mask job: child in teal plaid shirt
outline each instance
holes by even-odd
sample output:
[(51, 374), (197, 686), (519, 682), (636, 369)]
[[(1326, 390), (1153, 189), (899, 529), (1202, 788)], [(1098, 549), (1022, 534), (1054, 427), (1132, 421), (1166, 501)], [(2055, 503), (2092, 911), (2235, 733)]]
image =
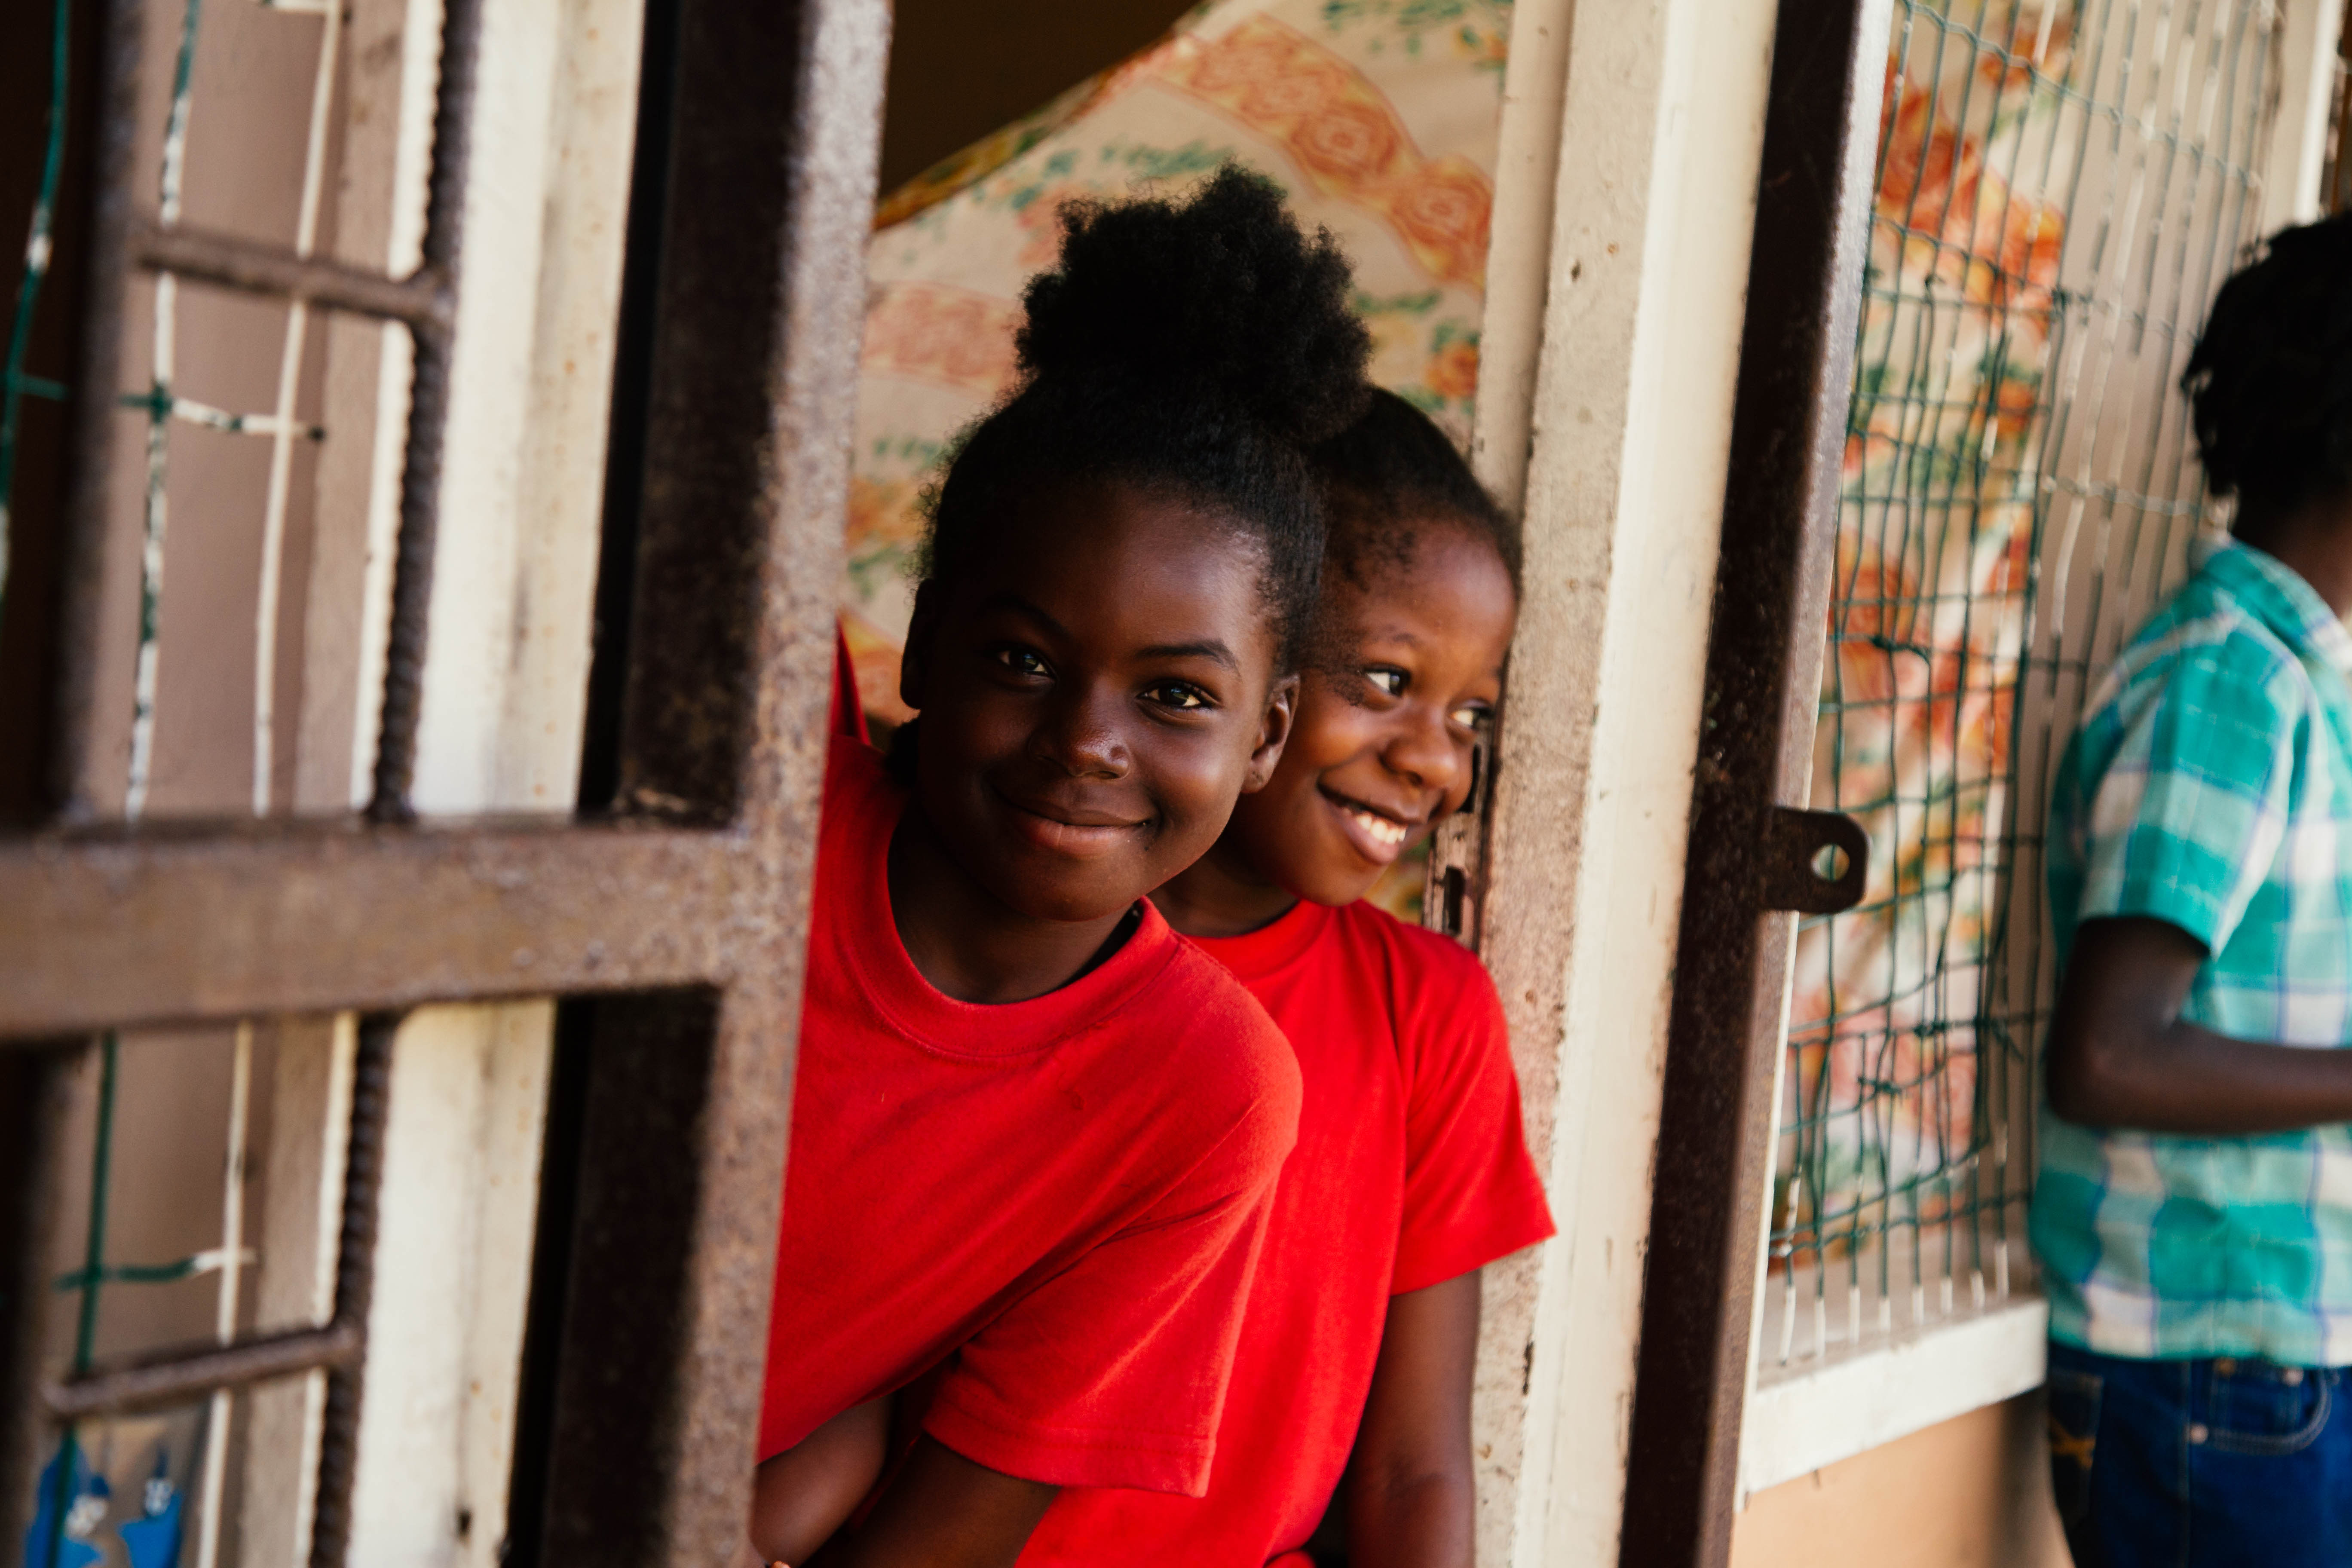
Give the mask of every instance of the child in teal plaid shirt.
[(2061, 963), (2032, 1228), (2051, 1303), (2050, 1439), (2058, 1501), (2078, 1568), (2352, 1564), (2352, 642), (2340, 617), (2352, 603), (2352, 216), (2282, 233), (2221, 292), (2187, 371), (2208, 482), (2238, 500), (2232, 541), (2217, 546), (2097, 684), (2059, 770), (2050, 820), (2049, 878)]

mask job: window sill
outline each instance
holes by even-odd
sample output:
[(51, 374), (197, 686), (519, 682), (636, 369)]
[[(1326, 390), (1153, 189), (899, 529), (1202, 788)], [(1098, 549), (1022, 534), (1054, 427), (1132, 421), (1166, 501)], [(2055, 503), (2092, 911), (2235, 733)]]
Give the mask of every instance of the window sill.
[(2028, 1296), (1956, 1321), (1947, 1321), (1915, 1337), (1876, 1347), (1765, 1383), (1750, 1394), (1743, 1422), (1740, 1487), (1743, 1502), (1747, 1496), (2040, 1385), (2045, 1373), (2048, 1309), (2040, 1298)]

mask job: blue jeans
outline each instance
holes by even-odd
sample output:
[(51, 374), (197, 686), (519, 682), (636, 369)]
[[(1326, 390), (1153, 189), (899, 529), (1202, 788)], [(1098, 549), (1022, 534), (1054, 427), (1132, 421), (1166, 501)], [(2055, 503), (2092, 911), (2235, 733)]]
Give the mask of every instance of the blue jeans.
[(2352, 1563), (2352, 1394), (2344, 1369), (2291, 1368), (2255, 1359), (2138, 1360), (2097, 1354), (2054, 1342), (2050, 1346), (2048, 1397), (2052, 1477), (2061, 1519), (2076, 1568), (2340, 1568)]

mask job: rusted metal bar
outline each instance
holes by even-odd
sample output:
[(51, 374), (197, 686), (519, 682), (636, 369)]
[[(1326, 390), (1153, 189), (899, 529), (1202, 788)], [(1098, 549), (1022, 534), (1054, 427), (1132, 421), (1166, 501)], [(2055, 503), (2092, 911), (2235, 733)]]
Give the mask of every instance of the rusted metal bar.
[[(773, 923), (740, 932), (725, 995), (598, 1002), (578, 1218), (551, 1418), (541, 1563), (688, 1568), (728, 1560), (740, 1542), (757, 1415), (798, 1018), (841, 539), (889, 16), (886, 0), (809, 0), (773, 5), (684, 0), (644, 447), (646, 452), (620, 773), (622, 805), (668, 799), (739, 826), (746, 884), (761, 888)], [(602, 1398), (617, 1352), (634, 1368), (624, 1408)]]
[[(379, 821), (407, 821), (415, 816), (411, 803), (439, 510), (442, 457), (450, 392), (451, 331), (420, 327), (414, 333), (415, 345), (383, 691), (369, 816)], [(483, 0), (446, 0), (435, 120), (433, 160), (420, 271), (437, 279), (453, 318), (459, 277), (466, 175), (468, 163)]]
[[(83, 290), (85, 306), (73, 384), (58, 630), (58, 683), (51, 756), (47, 759), (50, 795), (58, 818), (72, 824), (95, 819), (92, 755), (99, 727), (97, 679), (107, 567), (107, 544), (121, 360), (123, 300), (133, 205), (131, 184), (139, 112), (143, 6), (141, 0), (105, 0), (100, 27), (100, 101), (91, 121), (95, 136), (90, 216)], [(0, 1473), (0, 1489), (11, 1479)]]
[(164, 228), (142, 223), (132, 231), (129, 246), (131, 258), (141, 267), (197, 281), (442, 331), (453, 326), (454, 303), (443, 279), (426, 271), (402, 279), (323, 259), (306, 258), (242, 239), (182, 227)]
[[(620, 805), (672, 801), (718, 819), (813, 806), (825, 737), (823, 707), (806, 680), (829, 670), (849, 459), (845, 431), (855, 402), (864, 290), (864, 244), (843, 238), (854, 208), (867, 226), (877, 84), (866, 81), (884, 48), (889, 12), (873, 0), (797, 0), (757, 23), (709, 0), (688, 0), (682, 11), (678, 94), (660, 268), (631, 661), (624, 719)], [(768, 62), (806, 49), (834, 51), (830, 59), (800, 58), (787, 78)], [(734, 40), (777, 52), (749, 61), (721, 58)], [(763, 819), (755, 836), (785, 826)]]
[(365, 1331), (372, 1302), (384, 1144), (388, 1121), (392, 1055), (401, 1016), (383, 1012), (364, 1016), (359, 1024), (338, 1253), (334, 1317), (336, 1328), (358, 1336), (360, 1352), (336, 1366), (328, 1378), (316, 1488), (310, 1568), (342, 1568), (350, 1544), (352, 1495), (356, 1468), (359, 1422), (365, 1372)]
[[(139, 105), (142, 0), (104, 0), (97, 14), (98, 100), (88, 121), (93, 139), (89, 226), (82, 264), (84, 305), (72, 382), (59, 585), (58, 703), (44, 765), (51, 809), (62, 820), (87, 820), (95, 815), (89, 797), (96, 721), (96, 658), (106, 571), (105, 541), (121, 358), (122, 288)], [(0, 1542), (8, 1552), (26, 1538), (47, 1431), (43, 1380), (53, 1236), (62, 1205), (72, 1079), (88, 1043), (51, 1040), (0, 1062)]]
[(1810, 771), (1874, 150), (1888, 38), (1890, 0), (1780, 0), (1771, 72), (1684, 892), (1646, 1270), (1620, 1558), (1645, 1568), (1717, 1567), (1728, 1562), (1751, 1323), (1770, 1155), (1769, 1129), (1794, 921), (1785, 909), (1791, 850), (1810, 852), (1811, 830), (1791, 834), (1780, 811), (1804, 805)]
[[(704, 993), (608, 998), (572, 1005), (588, 1011), (586, 1100), (573, 1173), (576, 1184), (561, 1339), (543, 1462), (517, 1459), (517, 1473), (541, 1473), (548, 1489), (531, 1532), (537, 1553), (515, 1566), (665, 1563), (665, 1544), (685, 1523), (668, 1468), (694, 1437), (678, 1352), (691, 1341), (700, 1175), (712, 1130), (716, 997)], [(738, 1432), (733, 1476), (716, 1479), (732, 1491), (748, 1477), (753, 1432), (747, 1426)], [(743, 1267), (773, 1267), (772, 1240), (766, 1250), (746, 1247)], [(760, 1368), (737, 1369), (748, 1389), (757, 1390)], [(754, 1321), (736, 1325), (748, 1345)]]
[(162, 1352), (46, 1388), (42, 1399), (52, 1417), (66, 1421), (185, 1403), (223, 1388), (235, 1388), (320, 1369), (349, 1364), (363, 1352), (364, 1336), (353, 1326), (339, 1323), (328, 1327), (262, 1336), (218, 1347)]
[(0, 1542), (25, 1540), (47, 1426), (39, 1389), (46, 1345), (53, 1240), (62, 1202), (61, 1160), (70, 1117), (70, 1082), (87, 1044), (50, 1042), (42, 1049), (0, 1055)]
[(261, 1014), (406, 1006), (427, 1002), (723, 983), (788, 929), (789, 910), (770, 907), (768, 882), (742, 835), (627, 825), (409, 829), (282, 820), (188, 836), (158, 829), (100, 837), (0, 841), (0, 1038), (34, 1038), (113, 1026), (229, 1020)]

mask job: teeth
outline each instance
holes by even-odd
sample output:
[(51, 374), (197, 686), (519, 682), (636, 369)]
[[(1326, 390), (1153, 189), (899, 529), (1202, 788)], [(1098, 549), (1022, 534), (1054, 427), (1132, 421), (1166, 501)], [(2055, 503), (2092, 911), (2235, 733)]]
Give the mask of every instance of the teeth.
[(1348, 813), (1377, 844), (1392, 847), (1402, 844), (1408, 834), (1405, 826), (1371, 813), (1357, 810)]

